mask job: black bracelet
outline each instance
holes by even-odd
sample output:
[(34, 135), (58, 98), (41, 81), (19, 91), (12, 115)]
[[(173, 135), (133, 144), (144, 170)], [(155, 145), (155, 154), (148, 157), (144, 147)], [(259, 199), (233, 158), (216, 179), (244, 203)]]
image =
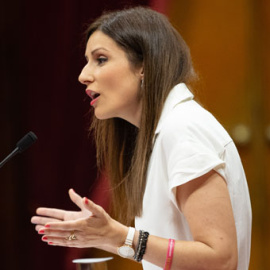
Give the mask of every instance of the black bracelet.
[(142, 259), (145, 253), (146, 249), (147, 242), (149, 234), (150, 233), (140, 230), (139, 233), (139, 238), (136, 252), (134, 256), (134, 259), (138, 262), (140, 262)]

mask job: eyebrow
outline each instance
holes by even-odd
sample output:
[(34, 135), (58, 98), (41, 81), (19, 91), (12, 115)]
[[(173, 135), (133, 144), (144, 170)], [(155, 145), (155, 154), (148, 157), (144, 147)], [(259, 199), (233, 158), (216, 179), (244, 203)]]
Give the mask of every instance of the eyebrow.
[[(97, 48), (92, 51), (91, 50), (91, 55), (94, 55), (96, 51), (100, 50), (104, 49), (102, 50), (108, 51), (110, 51), (103, 47), (99, 47)], [(88, 59), (87, 55), (86, 54), (85, 57), (87, 61)]]
[(109, 51), (105, 48), (103, 47), (99, 47), (95, 49), (91, 52), (92, 55), (97, 51), (101, 49), (106, 50), (104, 51)]

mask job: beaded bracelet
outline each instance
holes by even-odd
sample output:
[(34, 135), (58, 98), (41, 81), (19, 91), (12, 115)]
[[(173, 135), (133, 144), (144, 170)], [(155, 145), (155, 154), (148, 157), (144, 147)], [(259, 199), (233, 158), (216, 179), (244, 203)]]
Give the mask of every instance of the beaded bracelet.
[(163, 270), (170, 270), (172, 262), (174, 250), (175, 240), (173, 239), (169, 239), (168, 247), (167, 251), (167, 255), (165, 265)]
[(137, 260), (135, 261), (140, 262), (142, 259), (145, 253), (146, 249), (147, 242), (149, 234), (149, 233), (142, 230), (140, 230), (139, 233), (139, 238), (136, 252), (134, 256), (134, 260)]

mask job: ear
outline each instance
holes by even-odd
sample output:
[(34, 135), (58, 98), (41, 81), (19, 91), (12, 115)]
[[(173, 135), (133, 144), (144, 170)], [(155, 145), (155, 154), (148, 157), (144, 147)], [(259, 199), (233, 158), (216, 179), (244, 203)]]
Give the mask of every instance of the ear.
[(144, 66), (142, 66), (139, 71), (140, 73), (140, 79), (143, 80), (144, 78)]

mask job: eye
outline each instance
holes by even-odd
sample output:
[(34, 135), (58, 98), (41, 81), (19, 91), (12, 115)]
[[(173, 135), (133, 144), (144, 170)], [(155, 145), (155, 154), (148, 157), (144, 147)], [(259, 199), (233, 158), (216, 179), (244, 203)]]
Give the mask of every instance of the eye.
[(109, 59), (105, 58), (107, 57), (101, 56), (97, 58), (98, 65), (102, 65), (104, 63)]

